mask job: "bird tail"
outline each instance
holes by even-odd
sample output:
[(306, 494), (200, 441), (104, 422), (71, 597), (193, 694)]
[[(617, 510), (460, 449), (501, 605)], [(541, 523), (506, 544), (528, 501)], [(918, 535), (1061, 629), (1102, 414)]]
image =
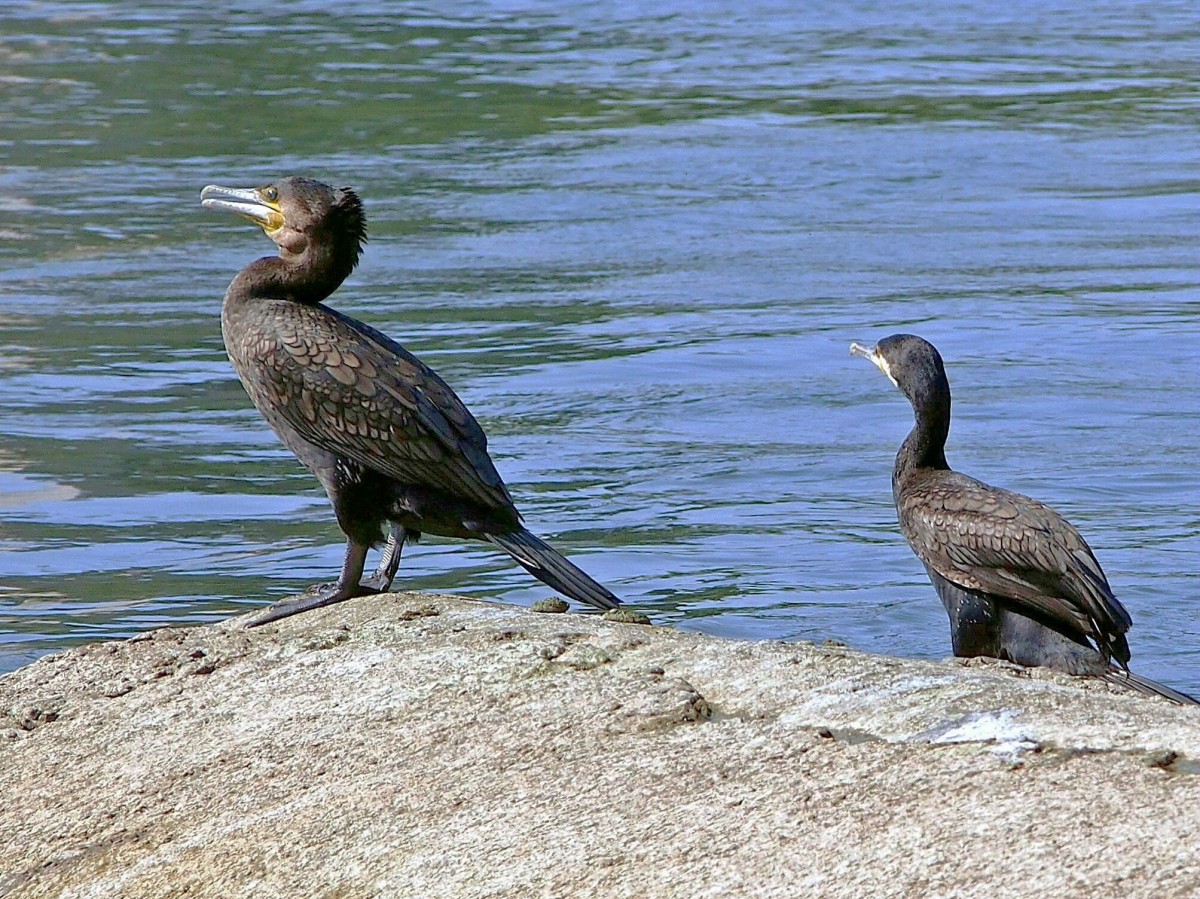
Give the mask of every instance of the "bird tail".
[(487, 534), (485, 538), (505, 551), (532, 575), (565, 596), (580, 602), (605, 610), (617, 608), (621, 600), (550, 546), (528, 530), (521, 529), (507, 534)]
[(1200, 701), (1187, 694), (1149, 679), (1125, 670), (1114, 668), (1103, 676), (1106, 681), (1128, 687), (1144, 695), (1160, 697), (1182, 705), (1200, 705)]

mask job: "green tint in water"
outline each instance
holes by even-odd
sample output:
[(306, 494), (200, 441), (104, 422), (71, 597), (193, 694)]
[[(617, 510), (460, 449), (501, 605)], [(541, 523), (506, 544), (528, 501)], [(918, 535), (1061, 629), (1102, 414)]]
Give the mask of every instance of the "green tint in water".
[[(910, 411), (884, 378), (848, 357), (848, 343), (909, 329), (931, 338), (946, 355), (957, 400), (950, 461), (975, 476), (1049, 500), (1081, 527), (1133, 615), (1135, 669), (1184, 689), (1200, 690), (1200, 634), (1192, 598), (1200, 528), (1197, 368), (1198, 336), (1194, 140), (1200, 81), (1192, 57), (1199, 30), (1191, 4), (951, 4), (854, 4), (817, 14), (785, 5), (694, 5), (618, 22), (592, 6), (393, 13), (389, 5), (356, 4), (332, 18), (314, 4), (250, 5), (218, 15), (205, 5), (44, 5), (6, 12), (0, 34), (0, 326), (0, 620), (3, 668), (64, 644), (175, 622), (210, 620), (333, 577), (341, 542), (324, 498), (252, 410), (219, 345), (219, 298), (236, 270), (272, 248), (256, 229), (203, 213), (197, 195), (204, 183), (257, 184), (288, 172), (354, 185), (366, 200), (373, 234), (362, 265), (333, 303), (391, 333), (440, 370), (486, 425), (495, 457), (530, 525), (643, 610), (719, 633), (755, 638), (838, 639), (869, 650), (937, 658), (950, 652), (942, 609), (895, 527), (887, 476)], [(547, 592), (486, 546), (432, 541), (406, 553), (400, 584), (532, 602)]]

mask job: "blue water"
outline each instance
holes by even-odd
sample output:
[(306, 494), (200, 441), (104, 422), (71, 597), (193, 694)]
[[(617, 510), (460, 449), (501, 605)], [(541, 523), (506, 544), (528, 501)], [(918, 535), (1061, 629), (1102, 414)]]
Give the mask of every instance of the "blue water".
[[(937, 0), (917, 6), (858, 2), (819, 12), (768, 3), (660, 5), (620, 19), (595, 4), (352, 5), (333, 17), (316, 4), (244, 4), (218, 14), (205, 4), (32, 4), (0, 11), (0, 668), (8, 670), (56, 648), (167, 624), (216, 620), (333, 577), (342, 543), (324, 497), (253, 411), (223, 355), (219, 299), (237, 269), (273, 248), (253, 227), (198, 208), (205, 183), (252, 186), (291, 172), (354, 186), (366, 200), (372, 231), (364, 261), (333, 303), (400, 339), (449, 379), (488, 430), (493, 455), (529, 525), (654, 619), (736, 638), (841, 641), (871, 651), (934, 659), (950, 654), (945, 614), (894, 524), (888, 473), (912, 418), (903, 397), (847, 348), (901, 330), (923, 334), (943, 350), (956, 396), (950, 463), (980, 478), (1051, 502), (1084, 532), (1133, 618), (1134, 670), (1200, 692), (1200, 478), (1199, 267), (1196, 245), (1199, 20), (1191, 3), (991, 4)], [(548, 591), (485, 545), (430, 540), (407, 552), (397, 586), (533, 602)]]

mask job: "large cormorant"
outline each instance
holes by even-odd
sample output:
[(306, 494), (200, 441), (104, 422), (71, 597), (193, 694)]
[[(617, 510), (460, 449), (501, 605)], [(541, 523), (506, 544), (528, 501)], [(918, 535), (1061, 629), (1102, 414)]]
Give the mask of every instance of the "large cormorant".
[[(427, 365), (382, 333), (323, 304), (356, 266), (367, 234), (360, 197), (348, 188), (335, 189), (315, 180), (293, 176), (253, 190), (208, 186), (200, 193), (203, 207), (235, 213), (257, 223), (279, 248), (278, 255), (258, 259), (239, 272), (225, 293), (221, 327), (227, 352), (248, 395), (282, 441), (323, 484), (348, 543), (339, 580), (303, 597), (275, 604), (249, 623), (251, 627), (355, 597), (389, 590), (398, 568), (404, 543), (417, 541), (422, 533), (489, 541), (507, 552), (530, 573), (564, 595), (603, 610), (617, 607), (618, 598), (525, 528), (508, 491), (488, 454), (485, 432), (451, 388)], [(362, 580), (368, 548), (383, 542), (387, 534), (377, 571)]]
[(1027, 666), (1044, 666), (1075, 675), (1096, 676), (1181, 703), (1196, 703), (1192, 697), (1128, 671), (1130, 652), (1125, 635), (1133, 621), (1113, 593), (1099, 564), (1078, 530), (1051, 508), (1027, 496), (996, 488), (950, 469), (944, 453), (951, 417), (951, 393), (942, 358), (934, 346), (920, 337), (897, 333), (870, 347), (852, 343), (851, 352), (874, 363), (911, 402), (916, 424), (897, 453), (892, 475), (893, 494), (902, 533), (924, 566), (950, 618), (953, 652), (959, 657), (988, 656)]

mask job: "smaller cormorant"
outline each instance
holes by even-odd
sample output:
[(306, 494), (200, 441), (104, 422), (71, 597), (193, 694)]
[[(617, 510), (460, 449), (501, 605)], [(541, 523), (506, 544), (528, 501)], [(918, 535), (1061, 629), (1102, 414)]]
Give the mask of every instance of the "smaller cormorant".
[[(605, 610), (619, 606), (617, 597), (525, 528), (508, 491), (488, 454), (486, 434), (459, 398), (433, 370), (384, 334), (323, 304), (356, 266), (367, 234), (363, 206), (354, 191), (291, 176), (257, 189), (237, 189), (209, 186), (200, 193), (203, 207), (237, 214), (259, 225), (279, 249), (278, 255), (259, 259), (240, 271), (226, 291), (222, 309), (222, 332), (227, 352), (248, 395), (282, 441), (323, 484), (348, 543), (339, 580), (303, 597), (274, 604), (248, 625), (255, 626), (354, 597), (388, 591), (395, 576), (405, 542), (416, 542), (423, 533), (488, 541), (501, 548), (538, 579), (572, 599)], [(362, 580), (367, 549), (382, 542), (387, 534), (377, 571)]]
[(911, 402), (916, 423), (896, 456), (892, 477), (893, 494), (902, 533), (925, 568), (949, 616), (954, 655), (961, 657), (988, 656), (1027, 666), (1044, 666), (1075, 675), (1096, 676), (1181, 703), (1197, 703), (1192, 697), (1127, 671), (1130, 653), (1125, 634), (1133, 621), (1113, 593), (1097, 560), (1079, 532), (1058, 513), (1030, 497), (993, 487), (950, 469), (944, 453), (951, 417), (951, 392), (941, 356), (932, 344), (917, 336), (898, 333), (869, 348), (853, 342), (850, 352), (874, 363)]

